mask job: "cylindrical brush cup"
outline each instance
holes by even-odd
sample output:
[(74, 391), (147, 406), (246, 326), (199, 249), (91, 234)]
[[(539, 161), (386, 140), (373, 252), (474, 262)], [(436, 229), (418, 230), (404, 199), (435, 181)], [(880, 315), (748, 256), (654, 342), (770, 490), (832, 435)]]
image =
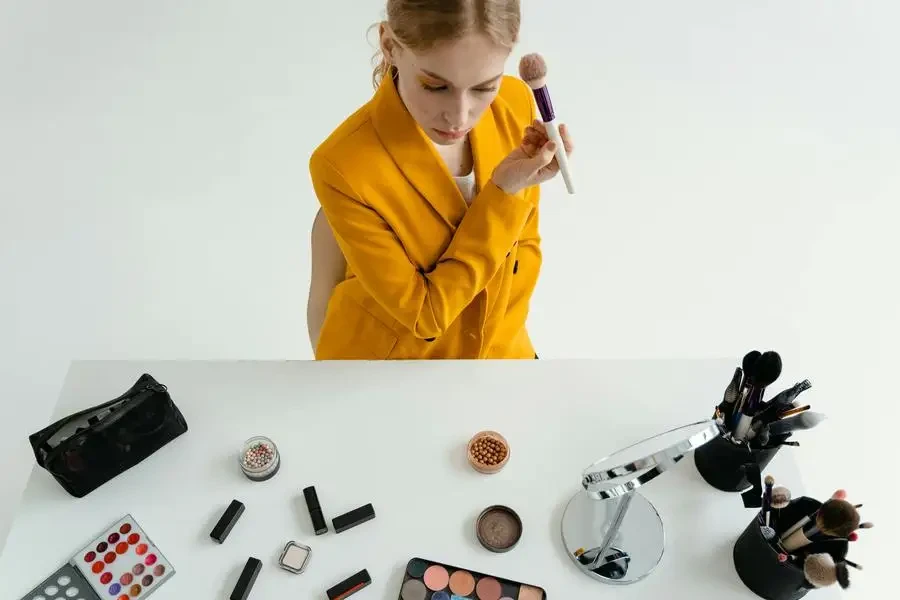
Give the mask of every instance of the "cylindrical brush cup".
[(795, 498), (786, 508), (771, 510), (769, 524), (776, 534), (773, 540), (766, 540), (761, 529), (765, 524), (760, 511), (736, 540), (733, 550), (733, 558), (735, 569), (742, 582), (757, 595), (768, 600), (796, 600), (803, 597), (814, 587), (804, 576), (803, 561), (807, 554), (822, 552), (831, 553), (836, 563), (844, 560), (848, 547), (845, 540), (815, 544), (802, 548), (783, 562), (779, 561), (779, 554), (784, 553), (779, 544), (779, 538), (796, 523), (805, 517), (814, 514), (822, 504), (818, 501), (808, 497)]
[(762, 524), (759, 513), (745, 529), (736, 542), (733, 549), (733, 559), (736, 571), (742, 582), (755, 594), (768, 600), (797, 600), (805, 596), (811, 587), (807, 582), (802, 567), (797, 566), (790, 561), (780, 562), (778, 550), (764, 537), (761, 528)]
[(719, 436), (708, 443), (698, 448), (694, 453), (694, 461), (698, 471), (705, 481), (715, 488), (727, 492), (740, 492), (752, 487), (745, 474), (745, 465), (755, 463), (759, 466), (760, 471), (764, 470), (777, 453), (780, 446), (766, 449), (754, 448), (752, 443), (735, 443), (729, 438)]

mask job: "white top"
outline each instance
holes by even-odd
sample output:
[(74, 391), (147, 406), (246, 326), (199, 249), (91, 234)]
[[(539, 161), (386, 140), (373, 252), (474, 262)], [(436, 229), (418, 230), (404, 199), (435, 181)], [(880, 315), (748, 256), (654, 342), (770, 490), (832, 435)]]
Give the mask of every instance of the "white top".
[(471, 204), (476, 194), (476, 184), (474, 170), (474, 168), (469, 174), (461, 176), (455, 176), (454, 179), (467, 204)]
[[(658, 568), (643, 581), (624, 588), (603, 585), (578, 571), (565, 554), (559, 533), (563, 506), (579, 488), (582, 470), (596, 460), (630, 444), (678, 426), (710, 417), (734, 368), (733, 361), (540, 361), (304, 362), (75, 362), (69, 371), (54, 418), (120, 395), (145, 371), (167, 385), (191, 430), (140, 464), (81, 500), (70, 497), (41, 469), (31, 475), (0, 562), (3, 597), (19, 598), (121, 516), (130, 512), (177, 571), (154, 595), (154, 600), (228, 597), (249, 555), (265, 563), (250, 599), (324, 598), (326, 589), (362, 569), (368, 569), (374, 584), (353, 598), (372, 600), (398, 597), (404, 566), (416, 556), (544, 587), (550, 600), (623, 595), (633, 599), (754, 598), (734, 574), (731, 545), (755, 513), (743, 508), (739, 495), (715, 491), (699, 477), (690, 456), (641, 489), (656, 506), (666, 527), (667, 549)], [(495, 555), (480, 547), (474, 535), (474, 518), (491, 504), (508, 504), (524, 519), (524, 537), (510, 553)], [(268, 482), (251, 482), (242, 475), (236, 458), (244, 439), (265, 434), (279, 446), (282, 470)], [(473, 434), (486, 428), (501, 432), (510, 443), (510, 462), (496, 475), (477, 474), (466, 462), (465, 445)], [(247, 509), (223, 545), (211, 541), (209, 533), (233, 497), (245, 503)], [(305, 574), (295, 576), (275, 564), (290, 539), (313, 548)], [(766, 471), (799, 496), (803, 490), (790, 448), (785, 448)], [(377, 518), (340, 534), (331, 529), (331, 518), (371, 501)], [(331, 531), (315, 537), (301, 491), (314, 484)], [(832, 597), (833, 589), (814, 592), (817, 600)]]

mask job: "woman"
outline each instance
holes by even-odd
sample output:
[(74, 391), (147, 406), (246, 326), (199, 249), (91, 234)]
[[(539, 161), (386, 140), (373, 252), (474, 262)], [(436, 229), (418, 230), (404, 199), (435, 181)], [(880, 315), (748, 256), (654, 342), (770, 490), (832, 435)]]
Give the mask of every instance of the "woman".
[[(376, 93), (373, 98), (339, 126), (314, 152), (310, 161), (311, 176), (326, 222), (319, 218), (313, 234), (313, 272), (310, 294), (310, 335), (317, 359), (537, 358), (524, 324), (542, 262), (538, 229), (539, 184), (558, 174), (554, 148), (538, 119), (532, 93), (523, 81), (502, 74), (518, 35), (520, 19), (519, 0), (387, 0), (387, 21), (379, 26), (381, 61), (375, 72)], [(564, 126), (561, 132), (568, 153), (571, 142)]]

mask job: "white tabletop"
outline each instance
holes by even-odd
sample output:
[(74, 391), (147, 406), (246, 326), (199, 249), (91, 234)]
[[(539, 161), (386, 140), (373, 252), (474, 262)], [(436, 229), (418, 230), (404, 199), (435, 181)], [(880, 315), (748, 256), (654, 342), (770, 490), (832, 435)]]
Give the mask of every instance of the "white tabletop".
[[(550, 600), (596, 597), (657, 598), (754, 598), (733, 572), (731, 544), (753, 516), (737, 495), (719, 492), (702, 481), (690, 459), (643, 487), (643, 494), (655, 504), (666, 527), (667, 547), (660, 566), (647, 579), (629, 586), (606, 586), (580, 573), (566, 555), (559, 534), (563, 507), (579, 487), (582, 468), (617, 449), (669, 429), (709, 417), (733, 371), (734, 361), (540, 361), (446, 361), (398, 363), (230, 362), (76, 362), (70, 369), (54, 418), (115, 397), (146, 371), (165, 384), (187, 419), (190, 431), (145, 461), (84, 498), (71, 498), (42, 470), (33, 471), (0, 562), (3, 596), (19, 598), (120, 516), (130, 512), (176, 568), (177, 574), (154, 595), (154, 599), (227, 598), (248, 556), (260, 558), (265, 563), (250, 599), (325, 598), (325, 590), (362, 568), (368, 569), (374, 583), (353, 599), (397, 599), (406, 561), (417, 556), (544, 587)], [(480, 547), (474, 535), (474, 520), (483, 507), (503, 503), (517, 510), (525, 524), (522, 540), (510, 553), (496, 555)], [(273, 438), (282, 454), (282, 469), (272, 480), (256, 484), (241, 475), (236, 458), (242, 442), (255, 434)], [(340, 534), (314, 536), (301, 489), (315, 484), (327, 519), (371, 501), (377, 519)], [(466, 463), (465, 443), (482, 428), (500, 431), (511, 444), (511, 460), (498, 475), (476, 474)], [(313, 555), (306, 573), (297, 576), (277, 568), (277, 557), (289, 539), (312, 546)], [(209, 539), (210, 530), (233, 497), (245, 503), (246, 511), (223, 546)], [(765, 470), (800, 495), (802, 483), (788, 447)]]

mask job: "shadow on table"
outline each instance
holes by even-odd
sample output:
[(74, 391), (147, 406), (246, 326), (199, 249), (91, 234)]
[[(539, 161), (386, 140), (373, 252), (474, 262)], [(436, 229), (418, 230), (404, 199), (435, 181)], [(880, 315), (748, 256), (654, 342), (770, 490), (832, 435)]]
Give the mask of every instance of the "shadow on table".
[(554, 555), (558, 560), (558, 567), (561, 569), (571, 570), (572, 573), (580, 574), (580, 571), (574, 567), (574, 562), (568, 555), (562, 540), (562, 521), (566, 508), (574, 495), (579, 492), (582, 488), (572, 488), (559, 499), (552, 512), (549, 521), (549, 536), (554, 548)]
[(391, 574), (386, 582), (384, 598), (386, 600), (397, 600), (400, 596), (400, 592), (403, 581), (407, 563), (403, 562), (398, 564), (392, 571)]
[(238, 563), (228, 573), (228, 574), (222, 581), (222, 587), (218, 596), (213, 596), (216, 598), (229, 598), (244, 568), (244, 563)]

